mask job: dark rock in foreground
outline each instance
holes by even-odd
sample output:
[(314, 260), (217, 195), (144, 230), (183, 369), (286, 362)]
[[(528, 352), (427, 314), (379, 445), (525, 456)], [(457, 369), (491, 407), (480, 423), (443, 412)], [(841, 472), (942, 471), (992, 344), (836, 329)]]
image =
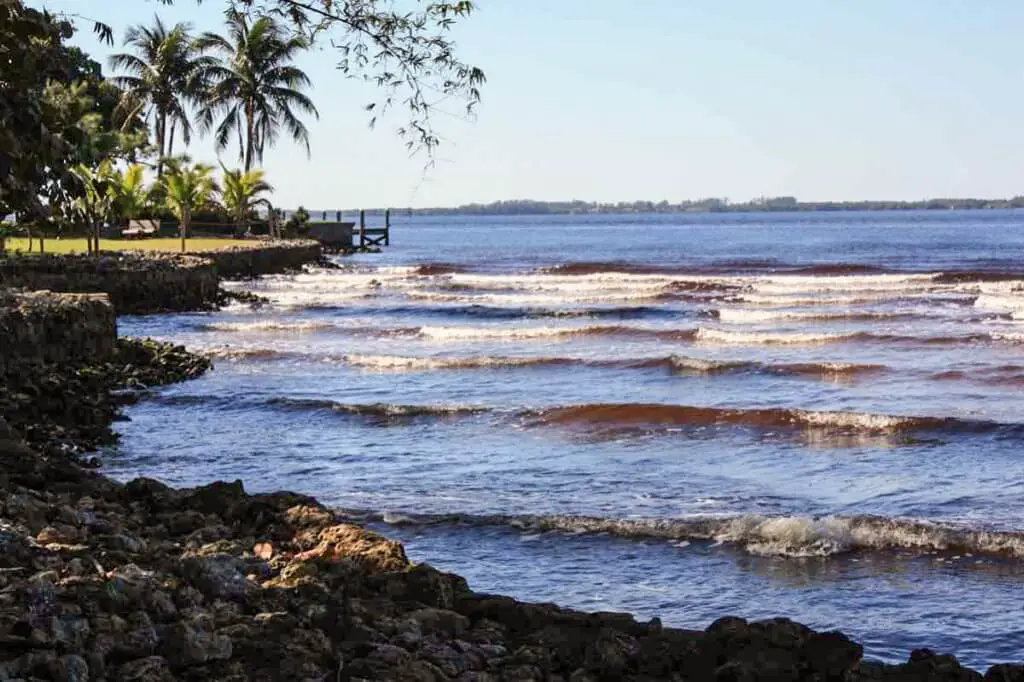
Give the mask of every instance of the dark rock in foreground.
[[(357, 526), (343, 523), (312, 498), (286, 492), (264, 495), (247, 495), (239, 481), (177, 491), (149, 478), (120, 484), (59, 458), (39, 454), (18, 442), (4, 426), (0, 439), (0, 680), (378, 680), (411, 681), (592, 680), (982, 680), (982, 675), (960, 667), (955, 658), (917, 650), (902, 667), (863, 663), (861, 646), (839, 633), (819, 633), (784, 618), (752, 623), (736, 618), (720, 618), (704, 632), (664, 628), (658, 620), (640, 624), (627, 614), (581, 612), (472, 592), (462, 578), (409, 562), (401, 545)], [(987, 680), (1024, 681), (1024, 667), (993, 667)]]

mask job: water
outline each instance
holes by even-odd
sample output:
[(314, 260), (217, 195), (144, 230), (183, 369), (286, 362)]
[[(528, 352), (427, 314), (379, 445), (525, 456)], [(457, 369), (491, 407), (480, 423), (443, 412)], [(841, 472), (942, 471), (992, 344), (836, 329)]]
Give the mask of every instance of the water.
[(702, 628), (719, 615), (788, 616), (818, 628), (840, 628), (866, 644), (869, 656), (896, 661), (922, 645), (951, 652), (975, 667), (1024, 658), (1024, 629), (1018, 597), (1024, 576), (1024, 211), (706, 216), (601, 216), (406, 219), (387, 253), (339, 260), (344, 268), (238, 284), (275, 302), (260, 312), (241, 307), (210, 314), (122, 318), (121, 332), (173, 340), (215, 354), (217, 370), (197, 381), (162, 389), (128, 410), (121, 446), (106, 454), (107, 471), (121, 479), (146, 474), (183, 486), (242, 477), (250, 490), (290, 489), (312, 494), (406, 543), (411, 557), (466, 576), (473, 588), (590, 609), (627, 610), (677, 626)]

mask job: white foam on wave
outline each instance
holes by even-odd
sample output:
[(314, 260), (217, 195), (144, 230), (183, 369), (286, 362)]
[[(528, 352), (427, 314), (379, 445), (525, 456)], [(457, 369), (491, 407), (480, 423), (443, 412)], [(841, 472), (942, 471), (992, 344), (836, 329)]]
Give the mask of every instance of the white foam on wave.
[[(717, 546), (731, 543), (752, 554), (789, 557), (824, 557), (853, 552), (874, 551), (909, 551), (917, 553), (950, 552), (1024, 559), (1024, 533), (960, 527), (945, 523), (874, 516), (770, 516), (758, 514), (744, 514), (736, 516), (693, 516), (681, 518), (636, 518), (618, 519), (568, 515), (517, 516), (460, 514), (436, 515), (401, 514), (397, 523), (423, 526), (455, 523), (479, 526), (506, 526), (527, 532), (555, 532), (567, 535), (602, 534), (642, 540), (657, 539), (675, 544), (706, 540)], [(386, 522), (386, 514), (359, 513)]]
[(989, 335), (992, 340), (1002, 342), (1016, 344), (1024, 344), (1024, 333), (1018, 332), (997, 332)]
[(330, 329), (335, 327), (333, 323), (318, 321), (294, 321), (260, 320), (251, 322), (216, 322), (203, 325), (205, 329), (218, 331), (233, 332), (274, 332), (278, 331), (289, 332), (303, 332)]
[(832, 428), (874, 432), (887, 432), (897, 430), (921, 422), (920, 418), (893, 415), (840, 411), (821, 411), (793, 410), (792, 414), (795, 420), (812, 427)]
[(757, 292), (772, 294), (815, 292), (899, 292), (918, 293), (935, 289), (934, 274), (905, 275), (887, 274), (872, 275), (818, 275), (814, 276), (790, 275), (754, 278), (752, 284)]
[(518, 357), (441, 357), (437, 358), (378, 355), (347, 355), (345, 360), (348, 364), (376, 370), (392, 370), (397, 371), (503, 367), (520, 367), (544, 363), (548, 359), (542, 358)]
[(702, 327), (697, 330), (695, 337), (696, 342), (729, 345), (808, 345), (838, 342), (851, 338), (850, 334), (823, 333), (771, 332), (742, 332), (707, 328)]
[(859, 320), (880, 319), (890, 319), (897, 317), (900, 313), (840, 311), (804, 311), (782, 310), (757, 310), (733, 308), (722, 308), (717, 310), (718, 318), (722, 323), (741, 324), (754, 324), (787, 320), (800, 321), (821, 321), (855, 319)]
[(458, 327), (425, 326), (420, 328), (420, 336), (439, 341), (466, 341), (496, 339), (537, 339), (546, 338), (550, 339), (591, 333), (601, 328), (597, 327), (556, 327), (550, 326), (536, 327)]
[(808, 295), (766, 295), (755, 293), (743, 293), (736, 296), (735, 300), (754, 305), (769, 307), (792, 307), (810, 305), (854, 305), (879, 303), (908, 298), (913, 298), (922, 294), (911, 295), (906, 293), (894, 292), (892, 293), (878, 294), (818, 295), (814, 296)]
[(610, 291), (602, 294), (582, 295), (569, 293), (561, 294), (519, 293), (484, 293), (470, 292), (458, 294), (427, 291), (413, 291), (405, 294), (408, 298), (441, 302), (481, 304), (512, 307), (535, 306), (563, 306), (569, 304), (594, 304), (642, 302), (658, 300), (666, 292), (660, 291)]
[(986, 310), (1015, 313), (1024, 313), (1024, 292), (1017, 294), (1010, 293), (998, 294), (980, 294), (974, 303), (974, 307)]

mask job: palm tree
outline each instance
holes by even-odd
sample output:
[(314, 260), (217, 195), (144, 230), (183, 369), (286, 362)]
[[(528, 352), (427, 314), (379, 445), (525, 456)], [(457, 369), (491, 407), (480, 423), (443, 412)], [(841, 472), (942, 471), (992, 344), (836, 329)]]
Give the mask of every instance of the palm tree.
[(114, 195), (115, 210), (119, 216), (129, 223), (134, 219), (144, 210), (150, 199), (149, 190), (144, 181), (144, 167), (140, 164), (134, 164), (127, 167), (125, 171), (115, 173), (111, 189)]
[(147, 122), (153, 120), (158, 151), (157, 174), (162, 175), (164, 157), (172, 156), (176, 130), (180, 127), (183, 140), (187, 146), (190, 142), (193, 129), (187, 108), (198, 104), (202, 98), (203, 86), (202, 78), (204, 71), (214, 60), (201, 54), (192, 38), (190, 24), (179, 23), (170, 28), (166, 27), (159, 17), (155, 17), (153, 26), (135, 26), (128, 29), (123, 45), (132, 47), (133, 52), (112, 55), (109, 60), (112, 67), (126, 73), (112, 78), (112, 82), (123, 91), (118, 113), (125, 121), (132, 121), (138, 115), (143, 114)]
[(168, 164), (168, 172), (158, 180), (167, 205), (174, 215), (178, 218), (182, 253), (186, 248), (186, 240), (193, 213), (212, 203), (218, 187), (212, 175), (213, 167), (206, 164), (192, 164), (186, 158)]
[(250, 171), (254, 162), (262, 162), (264, 150), (275, 143), (280, 129), (284, 128), (293, 140), (304, 145), (309, 154), (309, 134), (297, 113), (304, 113), (319, 117), (318, 111), (302, 90), (310, 86), (310, 80), (302, 70), (292, 65), (293, 59), (310, 45), (304, 38), (287, 34), (284, 28), (271, 17), (264, 16), (251, 21), (245, 13), (232, 9), (226, 12), (228, 32), (227, 38), (211, 33), (204, 33), (196, 42), (200, 50), (212, 52), (221, 58), (203, 70), (210, 89), (199, 113), (200, 124), (205, 131), (215, 127), (215, 141), (218, 152), (227, 147), (232, 136), (236, 135), (244, 171)]
[(241, 232), (243, 227), (247, 227), (248, 218), (257, 205), (268, 203), (267, 199), (259, 196), (273, 191), (273, 187), (264, 180), (264, 170), (254, 169), (246, 172), (238, 169), (232, 170), (225, 168), (222, 163), (223, 175), (221, 198), (225, 207), (234, 220), (237, 231)]

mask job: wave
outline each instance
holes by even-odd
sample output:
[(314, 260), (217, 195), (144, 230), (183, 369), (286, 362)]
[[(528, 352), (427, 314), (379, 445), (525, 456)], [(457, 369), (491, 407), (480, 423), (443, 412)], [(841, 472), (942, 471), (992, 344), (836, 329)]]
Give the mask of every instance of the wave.
[(1017, 437), (1024, 436), (1024, 423), (1008, 423), (952, 417), (924, 417), (840, 411), (824, 411), (780, 408), (725, 408), (653, 403), (599, 403), (555, 407), (524, 412), (521, 416), (523, 425), (529, 427), (554, 426), (589, 430), (596, 435), (635, 431), (647, 433), (653, 428), (670, 433), (679, 429), (712, 426), (731, 426), (770, 430), (803, 431), (838, 434), (892, 435), (905, 436), (916, 434), (994, 434)]
[(623, 261), (593, 261), (569, 262), (540, 269), (542, 273), (576, 275), (597, 274), (612, 272), (634, 274), (706, 274), (759, 273), (770, 274), (777, 273), (826, 276), (864, 274), (909, 274), (879, 266), (859, 263), (838, 263), (794, 264), (772, 259), (740, 259), (717, 261), (707, 265), (697, 266), (661, 266), (652, 264)]
[(289, 398), (282, 397), (265, 400), (266, 405), (287, 409), (307, 411), (330, 410), (338, 414), (388, 419), (400, 419), (420, 417), (455, 417), (475, 415), (487, 412), (489, 408), (461, 405), (412, 405), (383, 403), (363, 404), (341, 403), (329, 400)]
[(1011, 313), (1020, 312), (1024, 312), (1024, 292), (1021, 292), (1014, 296), (1012, 292), (1007, 292), (1003, 294), (987, 293), (979, 295), (975, 300), (974, 306), (983, 310), (1010, 311)]
[(217, 322), (198, 325), (199, 329), (212, 331), (235, 332), (263, 332), (282, 331), (301, 332), (331, 329), (336, 326), (330, 322), (312, 321), (287, 321), (262, 320), (250, 322)]
[(758, 332), (739, 332), (706, 328), (697, 329), (694, 339), (698, 342), (731, 345), (809, 345), (841, 342), (855, 340), (860, 337), (863, 333), (850, 333), (844, 334), (834, 333)]
[(1024, 334), (1000, 333), (979, 333), (948, 336), (917, 336), (870, 332), (828, 333), (802, 332), (754, 332), (713, 329), (701, 327), (697, 329), (694, 338), (697, 342), (727, 345), (816, 345), (834, 343), (892, 343), (934, 345), (951, 345), (998, 341), (1024, 343)]
[(885, 551), (979, 555), (1017, 559), (1024, 559), (1024, 533), (964, 527), (951, 524), (870, 515), (848, 516), (772, 516), (749, 514), (724, 517), (644, 518), (620, 519), (570, 515), (427, 514), (339, 510), (342, 515), (367, 521), (418, 527), (460, 525), (474, 527), (503, 527), (531, 533), (544, 532), (578, 535), (604, 534), (634, 540), (661, 540), (677, 544), (696, 541), (727, 543), (752, 554), (791, 557), (824, 557), (852, 553)]
[(832, 321), (859, 321), (904, 319), (918, 316), (917, 314), (902, 312), (868, 312), (846, 311), (800, 311), (778, 310), (755, 310), (731, 308), (721, 308), (716, 311), (717, 317), (720, 321), (729, 323), (752, 324), (785, 320)]
[(462, 369), (485, 369), (542, 366), (581, 364), (587, 363), (584, 359), (553, 357), (496, 357), (487, 356), (465, 357), (411, 357), (380, 355), (349, 355), (344, 358), (349, 365), (379, 370), (407, 370), (412, 371)]
[(571, 327), (524, 327), (516, 328), (494, 327), (439, 327), (425, 326), (420, 328), (419, 332), (421, 336), (441, 341), (504, 339), (552, 339), (561, 337), (584, 336), (629, 336), (655, 338), (670, 340), (691, 340), (697, 332), (693, 329), (673, 330), (652, 329), (619, 325), (605, 325), (601, 326)]
[(555, 407), (535, 412), (534, 423), (540, 425), (595, 426), (692, 426), (729, 425), (765, 428), (832, 428), (841, 430), (890, 433), (907, 430), (919, 430), (947, 426), (946, 420), (938, 418), (897, 416), (852, 412), (815, 411), (777, 408), (749, 409), (737, 409), (650, 403), (612, 403), (578, 405)]
[(578, 366), (627, 369), (665, 369), (678, 374), (720, 374), (749, 372), (785, 376), (809, 376), (823, 378), (848, 377), (885, 372), (887, 368), (883, 365), (829, 362), (767, 364), (754, 361), (727, 361), (678, 356), (625, 359), (601, 359), (577, 357), (543, 356), (522, 357), (502, 356), (423, 357), (383, 355), (348, 355), (343, 358), (347, 364), (381, 371), (417, 371), (514, 368), (552, 366)]
[(940, 284), (955, 284), (975, 282), (1004, 282), (1018, 280), (1024, 280), (1024, 271), (989, 271), (981, 270), (979, 271), (950, 271), (940, 273), (934, 276), (933, 281)]
[(203, 348), (195, 349), (201, 354), (214, 359), (245, 360), (271, 360), (283, 358), (292, 355), (290, 352), (264, 348), (241, 348), (224, 347), (220, 348)]
[(883, 267), (865, 264), (853, 263), (827, 263), (802, 266), (796, 266), (786, 271), (789, 273), (803, 275), (840, 275), (863, 274), (891, 274), (895, 271)]
[(458, 273), (464, 270), (458, 266), (447, 263), (425, 263), (414, 267), (409, 274), (420, 276), (432, 276)]
[(586, 275), (608, 273), (637, 274), (684, 274), (689, 271), (678, 268), (623, 261), (584, 261), (564, 263), (542, 268), (538, 271), (543, 274), (570, 275)]

